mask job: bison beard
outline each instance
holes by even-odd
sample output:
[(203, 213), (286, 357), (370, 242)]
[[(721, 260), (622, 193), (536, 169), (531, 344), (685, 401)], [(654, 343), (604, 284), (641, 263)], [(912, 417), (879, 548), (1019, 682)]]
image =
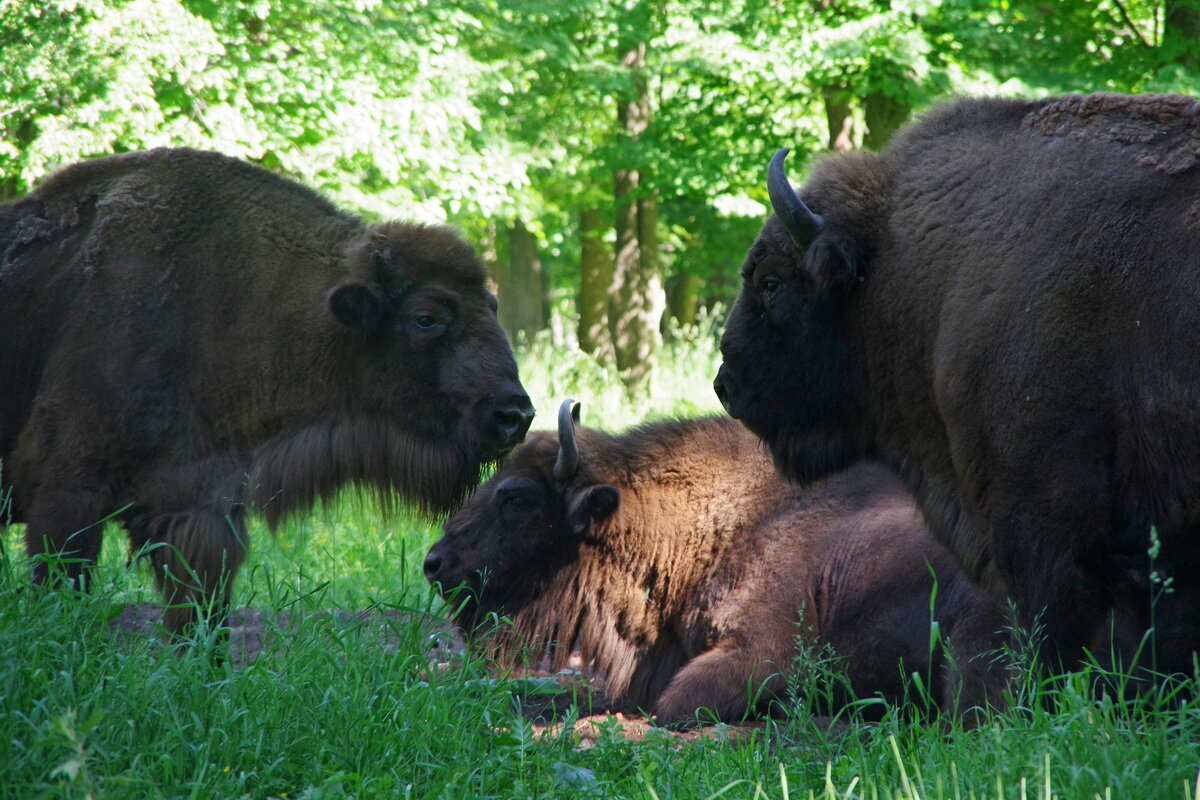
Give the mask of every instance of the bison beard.
[[(787, 183), (781, 150), (768, 169), (774, 211), (742, 265), (743, 286), (721, 343), (724, 361), (714, 386), (727, 410), (768, 443), (785, 475), (808, 482), (863, 456), (881, 458), (901, 474), (937, 537), (976, 581), (1016, 603), (1023, 624), (1044, 630), (1048, 664), (1074, 666), (1086, 646), (1125, 661), (1153, 624), (1156, 636), (1144, 662), (1158, 672), (1191, 674), (1200, 639), (1200, 384), (1193, 333), (1200, 329), (1200, 105), (1193, 97), (1092, 95), (1030, 101), (975, 99), (946, 104), (902, 131), (884, 152), (831, 156), (818, 163), (799, 195)], [(1154, 590), (1157, 579), (1174, 581), (1170, 594)], [(1109, 648), (1109, 622), (1116, 628), (1116, 648)]]
[[(27, 523), (26, 540), (38, 583), (52, 577), (83, 583), (101, 548), (100, 520), (111, 517), (126, 525), (134, 551), (147, 554), (168, 604), (167, 627), (180, 632), (193, 621), (196, 604), (213, 623), (222, 621), (245, 548), (247, 507), (257, 504), (272, 525), (349, 485), (375, 490), (388, 505), (396, 493), (428, 509), (447, 510), (478, 482), (482, 464), (498, 459), (523, 438), (533, 414), (475, 252), (450, 228), (393, 222), (368, 227), (301, 185), (217, 153), (164, 149), (85, 162), (59, 172), (28, 197), (0, 207), (0, 478), (12, 493), (13, 521)], [(42, 555), (62, 558), (55, 569)]]
[(444, 442), (421, 439), (385, 422), (370, 420), (334, 420), (294, 431), (261, 447), (255, 454), (249, 480), (253, 505), (263, 510), (268, 525), (273, 528), (288, 514), (311, 508), (317, 501), (332, 498), (342, 487), (354, 485), (374, 490), (380, 506), (390, 508), (398, 495), (414, 499), (428, 511), (442, 511), (461, 502), (466, 490), (479, 483), (482, 462), (469, 454), (480, 448), (460, 445), (471, 440), (469, 430)]
[[(799, 491), (777, 475), (755, 439), (728, 418), (656, 423), (616, 436), (576, 428), (565, 405), (560, 416), (560, 435), (535, 434), (446, 522), (444, 537), (430, 549), (425, 574), (453, 598), (459, 623), (504, 664), (527, 657), (552, 669), (563, 668), (576, 649), (621, 709), (651, 708), (661, 724), (683, 724), (703, 709), (724, 721), (736, 721), (782, 697), (797, 654), (797, 637), (812, 647), (830, 646), (841, 659), (854, 695), (906, 700), (905, 674), (921, 673), (934, 702), (949, 712), (999, 702), (1004, 670), (993, 660), (1003, 644), (1004, 614), (956, 570), (951, 559), (925, 532), (910, 500), (893, 476), (877, 465), (860, 465), (820, 485)], [(938, 620), (946, 651), (930, 642), (931, 614)], [(836, 691), (835, 704), (850, 699)]]

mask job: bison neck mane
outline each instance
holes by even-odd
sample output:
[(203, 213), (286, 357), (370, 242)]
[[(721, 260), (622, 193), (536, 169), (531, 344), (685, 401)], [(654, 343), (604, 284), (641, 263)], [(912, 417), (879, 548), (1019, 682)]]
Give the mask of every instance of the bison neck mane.
[(581, 451), (589, 463), (597, 459), (605, 463), (605, 481), (622, 491), (622, 506), (610, 520), (584, 535), (576, 557), (555, 572), (519, 609), (511, 609), (513, 623), (497, 643), (507, 656), (523, 651), (553, 670), (565, 667), (576, 648), (587, 667), (605, 680), (608, 693), (624, 705), (649, 707), (681, 666), (706, 645), (681, 639), (682, 631), (704, 628), (694, 620), (702, 614), (713, 584), (726, 584), (753, 559), (725, 557), (733, 547), (753, 549), (748, 528), (778, 502), (784, 486), (757, 440), (733, 420), (713, 419), (645, 426), (619, 439), (581, 430)]
[(267, 523), (272, 529), (286, 516), (332, 498), (343, 487), (351, 486), (375, 492), (383, 509), (394, 510), (398, 495), (429, 512), (444, 512), (460, 501), (466, 490), (479, 482), (481, 464), (448, 438), (440, 441), (417, 437), (387, 421), (364, 416), (323, 420), (291, 431), (268, 442), (256, 450), (248, 477), (251, 502), (264, 513)]

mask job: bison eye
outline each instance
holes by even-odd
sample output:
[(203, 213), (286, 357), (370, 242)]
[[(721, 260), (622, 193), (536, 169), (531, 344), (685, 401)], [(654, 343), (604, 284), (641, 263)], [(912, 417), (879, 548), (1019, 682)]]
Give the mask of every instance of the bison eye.
[(527, 496), (518, 494), (503, 496), (500, 502), (500, 516), (503, 521), (514, 522), (533, 512), (537, 505)]
[(413, 324), (419, 333), (425, 336), (435, 336), (439, 335), (445, 331), (446, 327), (445, 323), (441, 322), (437, 317), (430, 314), (419, 314), (413, 318)]
[(506, 519), (512, 519), (524, 514), (530, 513), (538, 507), (542, 498), (542, 492), (534, 483), (519, 478), (507, 480), (497, 488), (496, 496), (501, 516)]
[(772, 275), (764, 278), (761, 283), (761, 291), (765, 294), (772, 295), (779, 289), (783, 282), (777, 277)]

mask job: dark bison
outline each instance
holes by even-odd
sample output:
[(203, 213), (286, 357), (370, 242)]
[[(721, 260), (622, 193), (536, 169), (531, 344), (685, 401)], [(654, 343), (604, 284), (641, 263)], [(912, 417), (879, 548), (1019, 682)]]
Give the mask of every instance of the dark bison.
[(783, 150), (771, 162), (767, 181), (774, 210), (742, 267), (743, 287), (721, 344), (725, 360), (714, 385), (723, 405), (768, 444), (781, 471), (800, 481), (814, 480), (864, 457), (880, 457), (900, 472), (935, 534), (976, 581), (1016, 602), (1023, 624), (1044, 626), (1047, 655), (1071, 665), (1085, 646), (1103, 640), (1108, 617), (1134, 638), (1150, 624), (1151, 599), (1169, 584), (1155, 610), (1157, 670), (1192, 672), (1191, 654), (1200, 644), (1200, 285), (1200, 105), (1190, 97), (1094, 95), (1036, 100), (969, 99), (940, 107), (903, 131), (884, 152), (832, 156), (817, 165), (798, 197), (783, 173)]
[[(910, 498), (887, 468), (863, 464), (808, 489), (798, 489), (779, 477), (757, 439), (728, 417), (650, 424), (616, 436), (576, 427), (566, 403), (560, 413), (559, 435), (536, 433), (449, 520), (425, 561), (425, 575), (460, 602), (457, 621), (466, 631), (480, 630), (494, 613), (512, 619), (491, 641), (503, 659), (530, 647), (531, 656), (559, 669), (575, 647), (621, 708), (654, 709), (659, 724), (678, 724), (704, 709), (729, 722), (783, 694), (797, 654), (797, 638), (816, 649), (828, 644), (843, 661), (854, 694), (904, 698), (907, 673), (919, 672), (942, 707), (977, 706), (998, 699), (1004, 672), (995, 659), (1005, 619), (996, 605), (962, 576), (949, 555), (929, 537)], [(947, 640), (950, 658), (929, 638), (934, 619)]]
[[(192, 620), (191, 602), (205, 603), (219, 621), (245, 548), (246, 503), (258, 503), (271, 524), (350, 483), (396, 491), (431, 508), (448, 508), (478, 481), (481, 464), (497, 459), (523, 438), (533, 413), (485, 283), (484, 270), (470, 247), (448, 228), (395, 222), (369, 227), (297, 183), (216, 153), (163, 149), (96, 160), (64, 168), (26, 198), (0, 206), (0, 455), (15, 522), (26, 521), (28, 553), (65, 556), (62, 572), (72, 582), (84, 576), (101, 548), (101, 521), (110, 516), (126, 526), (135, 552), (147, 550), (168, 605), (168, 626), (178, 631)], [(35, 580), (48, 578), (45, 560), (35, 563)]]

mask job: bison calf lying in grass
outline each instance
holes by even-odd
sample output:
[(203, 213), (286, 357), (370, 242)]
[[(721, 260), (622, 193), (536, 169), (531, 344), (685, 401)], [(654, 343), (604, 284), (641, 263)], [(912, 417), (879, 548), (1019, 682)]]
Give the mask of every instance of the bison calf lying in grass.
[[(215, 153), (170, 148), (101, 159), (64, 168), (26, 198), (0, 205), (0, 494), (11, 488), (13, 520), (26, 523), (28, 552), (64, 557), (60, 575), (73, 584), (85, 577), (101, 548), (101, 521), (112, 516), (127, 527), (135, 550), (147, 551), (168, 604), (167, 625), (175, 631), (187, 626), (198, 603), (219, 623), (246, 546), (245, 509), (255, 501), (271, 524), (352, 482), (400, 494), (429, 507), (447, 508), (478, 482), (481, 464), (498, 458), (523, 438), (533, 414), (475, 252), (449, 228), (393, 222), (369, 227), (299, 184)], [(44, 559), (35, 565), (35, 580), (44, 581), (53, 571)]]
[[(889, 471), (866, 463), (804, 490), (781, 480), (756, 438), (731, 419), (650, 423), (618, 437), (575, 427), (568, 401), (560, 410), (559, 435), (536, 433), (450, 519), (424, 562), (426, 576), (448, 593), (465, 584), (456, 621), (468, 631), (483, 631), (491, 613), (511, 617), (512, 625), (493, 630), (495, 650), (510, 662), (527, 646), (532, 657), (560, 669), (576, 647), (621, 707), (654, 710), (661, 725), (685, 722), (703, 708), (723, 721), (735, 721), (784, 693), (799, 644), (828, 645), (842, 659), (853, 694), (900, 700), (907, 696), (906, 675), (919, 672), (936, 702), (949, 711), (998, 701), (1004, 675), (995, 658), (1007, 619), (998, 607), (964, 579), (948, 554), (929, 537), (911, 500)], [(944, 642), (930, 642), (932, 622), (936, 621)]]

